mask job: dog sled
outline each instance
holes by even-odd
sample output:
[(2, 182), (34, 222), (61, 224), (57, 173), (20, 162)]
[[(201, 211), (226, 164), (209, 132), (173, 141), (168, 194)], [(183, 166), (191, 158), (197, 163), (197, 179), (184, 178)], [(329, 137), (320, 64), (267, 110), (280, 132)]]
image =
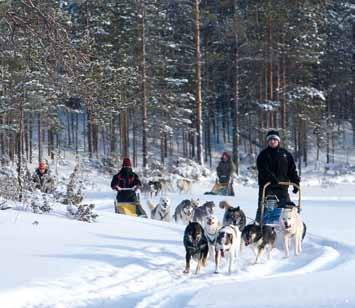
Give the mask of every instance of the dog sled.
[[(122, 214), (137, 217), (142, 217), (147, 218), (147, 216), (139, 201), (137, 202), (117, 202), (115, 199), (114, 205), (114, 209), (116, 214)], [(120, 190), (135, 190), (132, 188), (123, 188)]]
[(279, 227), (279, 221), (281, 214), (283, 208), (291, 208), (296, 207), (300, 213), (301, 205), (301, 191), (300, 186), (294, 183), (290, 182), (279, 182), (278, 185), (289, 186), (295, 186), (298, 190), (298, 200), (297, 205), (291, 201), (286, 202), (285, 200), (279, 200), (276, 195), (270, 194), (266, 196), (266, 191), (267, 187), (272, 184), (269, 182), (264, 185), (262, 193), (261, 206), (260, 225), (270, 225), (275, 227)]
[(234, 196), (234, 192), (233, 188), (232, 181), (231, 181), (224, 183), (220, 183), (216, 178), (216, 181), (211, 191), (207, 192), (205, 192), (205, 195), (215, 195), (230, 196)]

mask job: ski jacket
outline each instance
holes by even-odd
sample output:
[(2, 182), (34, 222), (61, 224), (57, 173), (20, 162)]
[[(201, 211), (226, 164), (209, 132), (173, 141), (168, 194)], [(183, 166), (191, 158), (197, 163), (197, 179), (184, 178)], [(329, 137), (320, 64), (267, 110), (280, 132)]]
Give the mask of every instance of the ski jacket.
[(45, 193), (52, 193), (54, 188), (54, 180), (51, 175), (49, 169), (46, 169), (44, 173), (39, 172), (39, 168), (37, 168), (34, 173), (32, 177), (32, 180), (35, 184), (35, 188), (40, 190)]
[[(262, 187), (269, 181), (273, 186), (277, 186), (277, 183), (281, 181), (290, 181), (298, 185), (299, 185), (300, 179), (297, 172), (295, 163), (293, 158), (291, 154), (287, 150), (280, 147), (274, 148), (268, 147), (261, 151), (257, 158), (258, 180), (259, 185)], [(288, 187), (283, 187), (286, 189)]]
[(141, 186), (141, 183), (137, 175), (133, 172), (131, 168), (125, 168), (125, 167), (120, 170), (118, 174), (114, 175), (111, 182), (111, 188), (118, 191), (117, 197), (117, 201), (120, 202), (138, 202), (137, 197), (135, 191), (129, 191), (122, 190), (124, 191), (119, 191), (117, 187), (118, 186), (121, 188), (132, 188), (136, 186), (137, 187)]
[(222, 160), (224, 159), (222, 157), (216, 169), (218, 178), (220, 183), (225, 183), (229, 182), (231, 176), (232, 176), (236, 169), (234, 164), (229, 155), (227, 161)]

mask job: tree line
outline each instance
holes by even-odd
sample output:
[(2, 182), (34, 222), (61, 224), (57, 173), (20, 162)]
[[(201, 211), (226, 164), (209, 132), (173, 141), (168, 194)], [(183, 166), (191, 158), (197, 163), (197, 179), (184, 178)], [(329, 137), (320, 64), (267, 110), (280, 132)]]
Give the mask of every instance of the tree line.
[(355, 142), (355, 53), (355, 35), (354, 8), (350, 1), (223, 0), (150, 1), (146, 0), (108, 1), (4, 0), (0, 4), (0, 154), (2, 163), (32, 161), (47, 157), (53, 158), (64, 151), (72, 151), (90, 158), (116, 160), (126, 156), (132, 157), (134, 165), (148, 166), (151, 160), (159, 160), (163, 165), (178, 157), (186, 157), (201, 163), (212, 164), (213, 153), (230, 147), (237, 167), (241, 158), (254, 156), (264, 144), (265, 132), (271, 128), (278, 129), (282, 136), (283, 144), (294, 153), (300, 167), (308, 163), (309, 155), (315, 152), (317, 161), (323, 152), (327, 163), (334, 162), (336, 153), (351, 153)]

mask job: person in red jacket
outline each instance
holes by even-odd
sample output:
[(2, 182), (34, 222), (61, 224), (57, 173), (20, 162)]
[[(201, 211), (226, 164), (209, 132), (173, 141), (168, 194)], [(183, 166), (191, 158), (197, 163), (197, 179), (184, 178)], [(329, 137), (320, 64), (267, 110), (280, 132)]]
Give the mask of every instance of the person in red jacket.
[(139, 203), (139, 201), (136, 192), (140, 187), (141, 183), (137, 174), (132, 171), (132, 166), (131, 162), (129, 158), (124, 158), (123, 161), (121, 170), (117, 174), (113, 176), (111, 183), (111, 188), (117, 191), (117, 202), (124, 202), (135, 203), (137, 206), (137, 212), (138, 216), (147, 216), (144, 210)]

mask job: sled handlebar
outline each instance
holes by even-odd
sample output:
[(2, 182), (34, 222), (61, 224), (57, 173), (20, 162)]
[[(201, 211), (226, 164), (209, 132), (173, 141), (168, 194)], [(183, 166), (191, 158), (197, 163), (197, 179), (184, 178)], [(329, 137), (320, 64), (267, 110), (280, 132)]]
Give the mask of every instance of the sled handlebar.
[[(297, 188), (298, 190), (298, 203), (296, 207), (299, 209), (301, 208), (301, 189), (300, 185), (297, 184), (292, 182), (281, 181), (277, 183), (277, 185), (286, 186), (293, 186)], [(267, 187), (271, 185), (271, 182), (267, 182), (263, 187), (261, 203), (261, 212), (260, 221), (260, 225), (262, 225), (263, 218), (264, 214), (265, 198), (266, 191)]]
[(135, 186), (134, 187), (128, 188), (119, 188), (118, 192), (119, 191), (136, 191), (134, 190), (138, 187)]

